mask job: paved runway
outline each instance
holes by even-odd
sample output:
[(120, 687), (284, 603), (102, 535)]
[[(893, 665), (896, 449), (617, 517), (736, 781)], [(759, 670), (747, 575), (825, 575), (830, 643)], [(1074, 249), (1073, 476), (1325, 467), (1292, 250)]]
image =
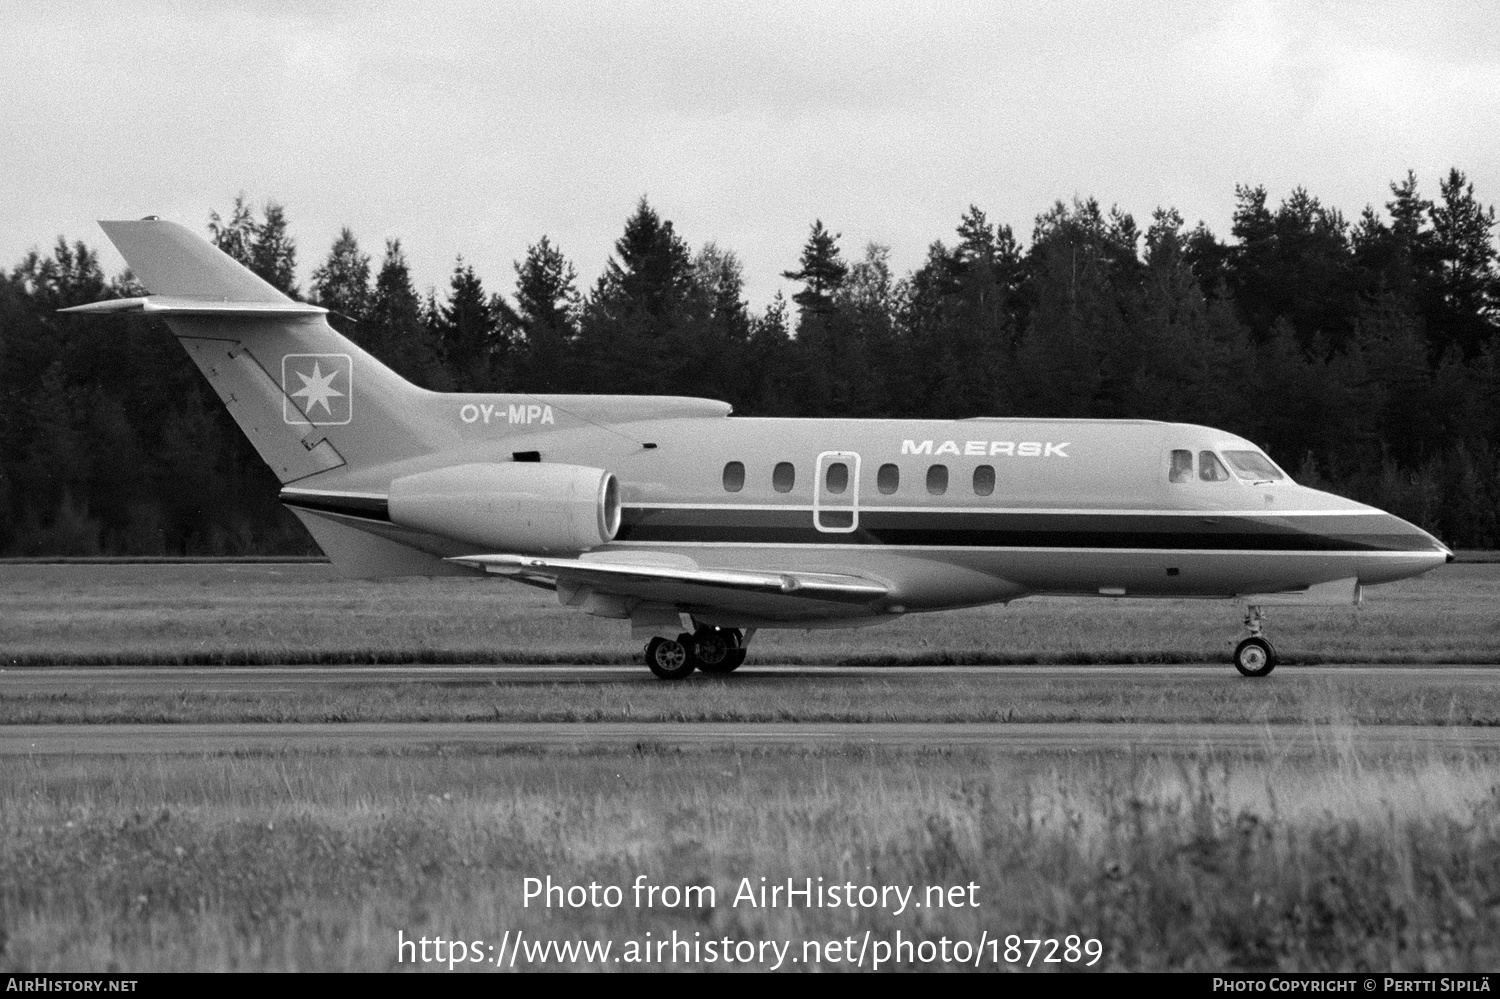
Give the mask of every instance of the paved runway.
[[(1366, 726), (1335, 728), (1298, 725), (1115, 723), (733, 723), (361, 722), (357, 723), (81, 724), (0, 726), (0, 756), (63, 755), (218, 754), (244, 752), (329, 752), (418, 751), (450, 747), (507, 749), (533, 747), (556, 751), (648, 745), (670, 747), (986, 747), (1004, 752), (1144, 749), (1182, 752), (1210, 747), (1235, 750), (1302, 751), (1348, 739), (1359, 746), (1500, 751), (1500, 727), (1447, 726)], [(370, 685), (641, 684), (649, 689), (663, 686), (641, 666), (506, 666), (274, 667), (57, 667), (0, 669), (0, 697), (91, 693), (172, 694), (182, 692), (263, 694)], [(726, 682), (754, 684), (757, 680), (873, 680), (898, 684), (929, 684), (935, 677), (1080, 681), (1113, 677), (1212, 679), (1245, 684), (1226, 664), (1193, 665), (846, 667), (765, 665), (743, 668)], [(1500, 667), (1347, 665), (1283, 667), (1265, 684), (1315, 677), (1406, 683), (1492, 684)]]
[(1348, 743), (1365, 749), (1500, 750), (1500, 727), (1363, 726), (1338, 728), (1294, 725), (1115, 723), (1035, 724), (1011, 723), (920, 724), (916, 723), (398, 723), (376, 723), (32, 725), (5, 726), (0, 741), (0, 756), (77, 755), (228, 754), (232, 753), (417, 751), (444, 748), (505, 749), (529, 747), (569, 750), (645, 746), (744, 749), (787, 746), (940, 748), (945, 747), (984, 747), (1014, 753), (1068, 750), (1260, 750), (1268, 752), (1308, 751), (1322, 745), (1339, 751)]
[[(272, 693), (323, 687), (423, 683), (455, 686), (509, 684), (659, 683), (643, 665), (542, 665), (464, 666), (418, 665), (370, 667), (0, 667), (0, 696), (62, 694), (89, 691), (140, 694), (191, 692), (235, 692)], [(773, 665), (746, 665), (725, 682), (738, 683), (766, 679), (875, 679), (891, 683), (924, 683), (935, 677), (983, 676), (992, 678), (1079, 679), (1128, 676), (1135, 678), (1238, 678), (1232, 666), (1222, 663), (1195, 665), (1109, 665), (853, 667)], [(1500, 667), (1445, 665), (1362, 665), (1282, 666), (1266, 683), (1299, 678), (1384, 679), (1452, 683), (1494, 683), (1500, 679)], [(711, 678), (695, 678), (687, 682), (718, 682)]]

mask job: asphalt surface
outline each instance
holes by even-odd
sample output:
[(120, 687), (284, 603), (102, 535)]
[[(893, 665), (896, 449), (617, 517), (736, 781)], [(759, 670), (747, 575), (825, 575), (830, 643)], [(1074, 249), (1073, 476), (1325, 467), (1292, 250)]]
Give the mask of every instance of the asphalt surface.
[(375, 723), (30, 725), (5, 726), (0, 741), (0, 756), (91, 755), (194, 755), (239, 753), (415, 751), (447, 748), (490, 749), (529, 748), (573, 750), (663, 747), (743, 749), (784, 746), (941, 748), (982, 747), (1017, 753), (1072, 750), (1259, 751), (1274, 753), (1354, 746), (1365, 749), (1500, 750), (1500, 727), (1352, 726), (1334, 728), (1293, 725), (1114, 723), (1036, 724), (1006, 723), (921, 724), (917, 723), (446, 723)]
[[(426, 684), (461, 686), (500, 684), (536, 684), (659, 683), (643, 665), (535, 665), (467, 666), (416, 665), (369, 667), (0, 667), (0, 697), (95, 692), (150, 694), (190, 692), (271, 693), (344, 686)], [(1158, 678), (1222, 677), (1236, 680), (1234, 668), (1224, 663), (1193, 665), (1104, 665), (868, 667), (745, 665), (726, 682), (741, 683), (764, 679), (876, 679), (890, 683), (923, 683), (934, 677), (979, 676), (1002, 678), (1094, 679), (1107, 677)], [(1376, 678), (1395, 681), (1491, 684), (1500, 679), (1500, 666), (1365, 665), (1283, 666), (1264, 683), (1297, 677)]]
[[(46, 724), (0, 726), (0, 756), (204, 754), (303, 752), (349, 753), (537, 748), (553, 751), (632, 748), (641, 745), (688, 748), (825, 747), (984, 748), (1007, 753), (1090, 750), (1191, 752), (1207, 749), (1268, 752), (1298, 752), (1351, 743), (1364, 748), (1500, 751), (1500, 727), (1379, 725), (1331, 727), (1302, 725), (1121, 723), (991, 723), (359, 722), (341, 723)], [(0, 698), (78, 694), (276, 693), (371, 685), (643, 684), (661, 685), (643, 666), (419, 666), (373, 667), (49, 667), (0, 669)], [(1116, 677), (1210, 679), (1258, 685), (1315, 676), (1409, 684), (1492, 684), (1500, 667), (1441, 665), (1284, 666), (1269, 680), (1245, 681), (1224, 664), (1194, 665), (843, 667), (773, 665), (745, 666), (725, 682), (754, 684), (757, 680), (867, 680), (918, 685), (939, 677), (1099, 680)]]

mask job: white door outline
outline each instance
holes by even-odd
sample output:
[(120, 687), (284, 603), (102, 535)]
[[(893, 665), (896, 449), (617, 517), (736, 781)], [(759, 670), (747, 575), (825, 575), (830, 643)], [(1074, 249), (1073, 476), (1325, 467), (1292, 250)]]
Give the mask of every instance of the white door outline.
[[(815, 470), (813, 501), (814, 524), (817, 530), (827, 533), (851, 533), (857, 530), (859, 513), (858, 506), (858, 494), (860, 478), (860, 457), (858, 453), (846, 451), (827, 451), (819, 454)], [(831, 493), (827, 491), (827, 467), (841, 462), (851, 466), (847, 489), (842, 493)]]

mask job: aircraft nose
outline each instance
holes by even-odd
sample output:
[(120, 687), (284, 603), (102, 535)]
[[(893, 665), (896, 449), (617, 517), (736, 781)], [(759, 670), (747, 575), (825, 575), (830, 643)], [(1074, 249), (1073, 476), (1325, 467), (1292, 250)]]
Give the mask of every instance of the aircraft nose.
[(1453, 550), (1430, 532), (1407, 521), (1400, 521), (1411, 534), (1426, 542), (1433, 552), (1444, 555), (1446, 563), (1454, 561), (1455, 557)]
[(1445, 564), (1452, 563), (1456, 557), (1454, 551), (1431, 533), (1409, 522), (1402, 520), (1400, 522), (1414, 538), (1426, 543), (1434, 554), (1443, 555)]
[(1374, 559), (1361, 565), (1359, 572), (1360, 582), (1366, 585), (1393, 581), (1419, 575), (1453, 561), (1455, 557), (1452, 550), (1429, 532), (1392, 514), (1385, 513), (1367, 527), (1368, 532), (1360, 540), (1367, 551), (1378, 554)]

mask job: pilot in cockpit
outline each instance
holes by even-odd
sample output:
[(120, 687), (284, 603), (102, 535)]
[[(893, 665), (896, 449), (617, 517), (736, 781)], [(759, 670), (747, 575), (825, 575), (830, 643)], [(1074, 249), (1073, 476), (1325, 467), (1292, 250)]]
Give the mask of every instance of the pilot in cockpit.
[(1171, 465), (1169, 475), (1169, 482), (1178, 483), (1188, 482), (1192, 479), (1193, 471), (1192, 454), (1190, 450), (1179, 450), (1171, 451)]

